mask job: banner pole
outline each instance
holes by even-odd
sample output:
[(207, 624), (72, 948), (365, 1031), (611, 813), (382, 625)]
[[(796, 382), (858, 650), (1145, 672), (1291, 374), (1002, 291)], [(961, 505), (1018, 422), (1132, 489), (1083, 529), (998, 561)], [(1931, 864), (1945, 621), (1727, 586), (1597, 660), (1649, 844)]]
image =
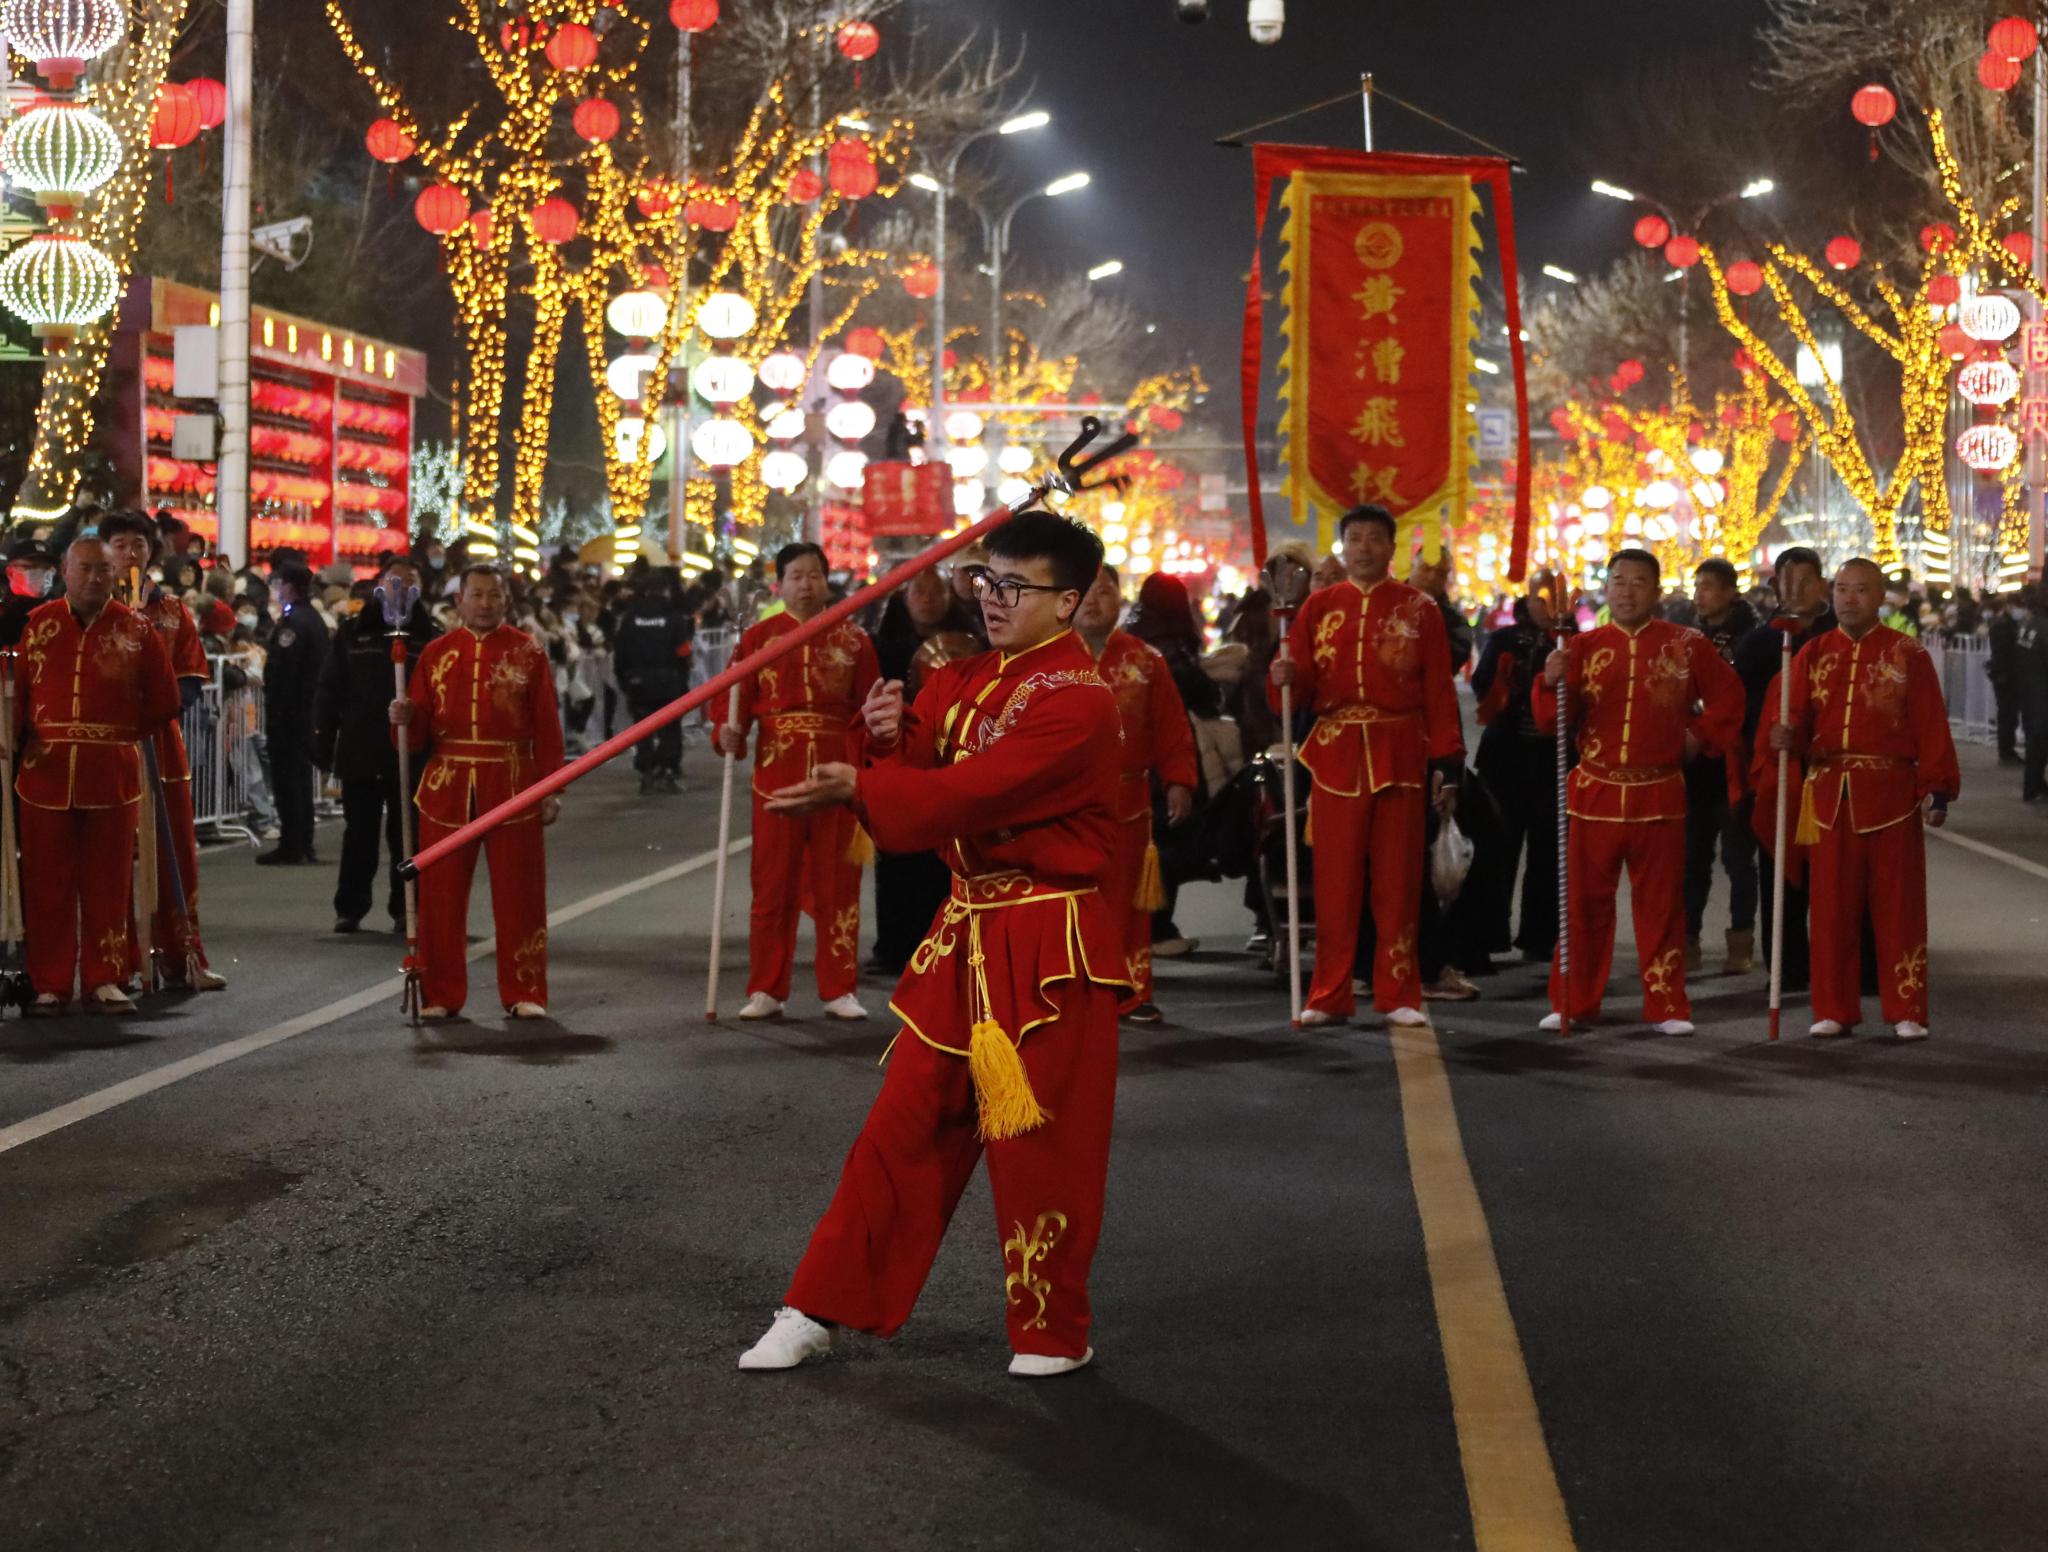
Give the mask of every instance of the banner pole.
[[(725, 754), (714, 881), (705, 1018), (714, 1023), (718, 1017), (718, 998), (735, 776), (740, 759), (729, 751)], [(737, 723), (740, 704), (740, 684), (736, 681), (729, 688), (726, 719), (720, 731)]]

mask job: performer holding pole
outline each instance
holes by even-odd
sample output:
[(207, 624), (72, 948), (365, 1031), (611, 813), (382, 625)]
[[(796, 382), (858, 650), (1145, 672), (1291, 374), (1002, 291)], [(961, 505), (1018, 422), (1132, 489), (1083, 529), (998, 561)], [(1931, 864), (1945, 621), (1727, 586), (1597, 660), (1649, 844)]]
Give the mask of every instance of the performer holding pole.
[[(416, 583), (403, 584), (389, 576), (373, 592), (390, 632), (395, 702), (408, 700), (409, 633), (421, 591)], [(419, 958), (418, 880), (410, 875), (403, 880), (406, 944), (402, 1009), (412, 1024), (419, 1024), (423, 1007)], [(403, 738), (395, 739), (399, 789), (393, 799), (399, 811), (402, 843), (406, 857), (413, 854), (415, 798), (412, 780), (410, 741)]]
[[(1287, 939), (1291, 1026), (1301, 1028), (1303, 1008), (1297, 802), (1296, 748), (1293, 735), (1293, 687), (1291, 681), (1280, 686), (1279, 709), (1283, 748), (1282, 768), (1284, 873), (1288, 899)], [(1290, 628), (1295, 615), (1308, 593), (1311, 579), (1307, 569), (1290, 555), (1276, 554), (1266, 562), (1265, 577), (1279, 634), (1275, 661), (1290, 659)]]
[[(1561, 976), (1568, 985), (1572, 974), (1569, 851), (1570, 688), (1568, 680), (1561, 679), (1558, 684), (1555, 729), (1557, 904), (1558, 935), (1557, 962)], [(1570, 595), (1561, 568), (1555, 579), (1558, 605), (1553, 609), (1555, 650), (1562, 650), (1577, 621), (1572, 613)], [(1571, 1017), (1568, 1003), (1558, 1010), (1558, 1031), (1567, 1038), (1571, 1033)]]
[[(723, 754), (722, 788), (716, 860), (714, 867), (714, 887), (707, 984), (706, 1020), (716, 1022), (718, 1015), (718, 1000), (735, 776), (740, 757), (729, 748)], [(725, 725), (736, 725), (739, 719), (741, 690), (736, 682), (729, 691)]]

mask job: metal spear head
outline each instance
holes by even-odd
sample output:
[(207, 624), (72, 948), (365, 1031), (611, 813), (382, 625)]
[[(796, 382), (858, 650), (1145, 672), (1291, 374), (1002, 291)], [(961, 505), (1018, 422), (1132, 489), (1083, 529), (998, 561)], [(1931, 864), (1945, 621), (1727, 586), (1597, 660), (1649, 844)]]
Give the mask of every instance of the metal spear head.
[(1287, 609), (1297, 609), (1309, 593), (1313, 573), (1291, 554), (1277, 551), (1270, 555), (1263, 569), (1263, 581), (1276, 606)]
[(420, 597), (420, 590), (416, 584), (402, 587), (387, 582), (378, 585), (373, 592), (384, 619), (393, 632), (403, 631)]

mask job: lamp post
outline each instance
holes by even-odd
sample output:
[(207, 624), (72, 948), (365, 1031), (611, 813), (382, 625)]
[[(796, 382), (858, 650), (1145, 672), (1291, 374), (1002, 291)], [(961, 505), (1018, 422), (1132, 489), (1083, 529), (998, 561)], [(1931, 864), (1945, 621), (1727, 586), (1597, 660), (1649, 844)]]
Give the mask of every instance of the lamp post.
[[(990, 277), (990, 328), (987, 348), (989, 388), (992, 398), (997, 396), (998, 371), (1002, 353), (1003, 272), (1012, 221), (1019, 210), (1031, 200), (1042, 197), (1056, 198), (1086, 187), (1091, 181), (1089, 173), (1077, 171), (1058, 178), (1040, 188), (1027, 191), (1012, 202), (995, 218), (976, 208), (982, 222)], [(998, 431), (990, 431), (991, 457), (1001, 450), (1001, 439)]]
[[(1625, 202), (1644, 205), (1661, 214), (1671, 226), (1673, 235), (1696, 233), (1714, 210), (1740, 199), (1755, 199), (1769, 195), (1776, 186), (1768, 177), (1757, 177), (1708, 201), (1694, 210), (1689, 219), (1681, 219), (1671, 204), (1600, 179), (1593, 180), (1590, 186), (1593, 192)], [(1689, 324), (1689, 268), (1680, 268), (1681, 310), (1679, 326), (1678, 363), (1681, 376), (1687, 376)]]

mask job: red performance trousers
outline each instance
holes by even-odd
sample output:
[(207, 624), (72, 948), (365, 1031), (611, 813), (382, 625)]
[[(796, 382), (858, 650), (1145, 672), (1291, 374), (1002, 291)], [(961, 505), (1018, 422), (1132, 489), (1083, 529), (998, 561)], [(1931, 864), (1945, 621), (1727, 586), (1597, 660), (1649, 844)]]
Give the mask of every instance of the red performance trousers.
[(44, 809), (25, 802), (18, 805), (27, 968), (35, 993), (70, 998), (76, 971), (80, 992), (123, 981), (129, 972), (131, 949), (129, 927), (139, 806), (134, 803), (108, 808)]
[[(1683, 815), (1665, 819), (1630, 822), (1571, 819), (1568, 844), (1571, 981), (1570, 1017), (1576, 1022), (1597, 1018), (1612, 967), (1620, 880), (1626, 867), (1641, 974), (1644, 1020), (1657, 1023), (1691, 1016), (1684, 980), (1684, 904), (1685, 820)], [(1552, 1010), (1564, 1011), (1563, 981), (1554, 955), (1549, 991)]]
[[(546, 1005), (546, 894), (543, 828), (536, 820), (501, 824), (421, 873), (419, 884), (420, 948), (423, 1005), (460, 1012), (468, 991), (466, 932), (472, 881), (480, 847), (487, 849), (495, 933), (498, 988), (501, 1002), (506, 1009), (523, 1000)], [(454, 833), (454, 829), (422, 814), (418, 841), (422, 850)]]
[(1026, 1036), (1020, 1050), (1033, 1092), (1052, 1118), (1023, 1136), (982, 1143), (967, 1060), (932, 1048), (906, 1030), (891, 1055), (882, 1088), (846, 1160), (837, 1190), (794, 1275), (784, 1301), (805, 1314), (887, 1337), (898, 1331), (912, 1311), (960, 1197), (985, 1146), (1003, 1264), (1007, 1336), (1014, 1351), (1077, 1357), (1087, 1351), (1090, 1316), (1088, 1277), (1101, 1226), (1117, 1067), (1116, 989), (1082, 981), (1055, 984), (1060, 1016)]
[[(151, 940), (172, 962), (175, 974), (184, 974), (183, 960), (194, 954), (202, 967), (207, 963), (200, 937), (198, 911), (199, 868), (191, 782), (187, 780), (163, 781), (161, 789), (174, 847), (174, 858), (158, 856), (158, 897)], [(173, 863), (178, 887), (182, 887), (185, 909), (178, 908), (178, 888), (173, 888)]]
[(857, 990), (861, 868), (846, 858), (858, 823), (849, 808), (837, 807), (797, 817), (771, 813), (758, 791), (753, 796), (753, 837), (750, 862), (751, 896), (748, 994), (764, 992), (783, 1002), (791, 995), (799, 915), (809, 912), (816, 928), (816, 974), (819, 996), (828, 1002)]
[(1354, 1012), (1353, 977), (1361, 916), (1369, 883), (1376, 938), (1373, 972), (1374, 1007), (1381, 1012), (1422, 1005), (1416, 950), (1425, 849), (1425, 799), (1419, 788), (1393, 787), (1353, 798), (1332, 794), (1316, 784), (1309, 793), (1316, 927), (1314, 971), (1306, 1005), (1311, 1009), (1343, 1017)]
[(1147, 816), (1119, 823), (1115, 841), (1099, 889), (1114, 919), (1125, 926), (1125, 976), (1135, 987), (1119, 1006), (1125, 1011), (1153, 1000), (1152, 952), (1152, 911), (1138, 909), (1135, 898), (1151, 836), (1151, 818)]
[(1811, 1006), (1815, 1019), (1831, 1019), (1847, 1027), (1860, 1023), (1860, 937), (1866, 906), (1873, 926), (1883, 1017), (1888, 1022), (1928, 1023), (1928, 937), (1924, 837), (1918, 810), (1901, 821), (1867, 833), (1854, 831), (1846, 803), (1835, 826), (1824, 830), (1810, 853)]

